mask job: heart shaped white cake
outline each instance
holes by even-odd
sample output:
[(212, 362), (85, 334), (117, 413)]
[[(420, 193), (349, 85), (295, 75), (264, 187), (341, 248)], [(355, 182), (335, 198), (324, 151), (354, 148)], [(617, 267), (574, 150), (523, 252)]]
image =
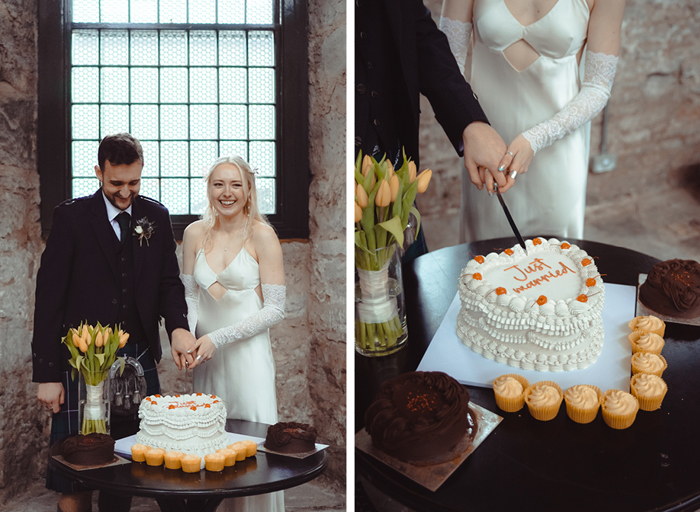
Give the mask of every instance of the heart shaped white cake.
[(604, 302), (604, 285), (593, 259), (577, 246), (554, 239), (547, 240), (536, 238), (526, 241), (527, 252), (517, 245), (499, 254), (491, 253), (486, 256), (477, 256), (469, 262), (460, 277), (459, 292), (462, 306), (457, 321), (457, 334), (465, 345), (486, 358), (527, 370), (550, 371), (565, 371), (585, 368), (596, 361), (602, 349), (603, 341), (602, 311)]

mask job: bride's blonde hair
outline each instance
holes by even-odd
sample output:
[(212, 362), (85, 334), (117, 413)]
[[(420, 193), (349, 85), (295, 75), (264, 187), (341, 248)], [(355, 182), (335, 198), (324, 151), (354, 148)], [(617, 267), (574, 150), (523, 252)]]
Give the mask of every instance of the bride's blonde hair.
[(217, 222), (217, 213), (213, 206), (211, 197), (212, 179), (213, 172), (220, 164), (229, 163), (235, 166), (239, 169), (243, 186), (243, 192), (246, 203), (243, 208), (243, 212), (246, 217), (245, 231), (244, 236), (244, 242), (251, 236), (254, 220), (270, 226), (265, 216), (259, 212), (257, 201), (257, 193), (255, 181), (255, 173), (249, 164), (241, 157), (237, 155), (220, 157), (214, 161), (207, 172), (204, 178), (207, 188), (207, 204), (202, 215), (204, 227), (204, 246), (206, 247), (211, 238), (211, 233)]

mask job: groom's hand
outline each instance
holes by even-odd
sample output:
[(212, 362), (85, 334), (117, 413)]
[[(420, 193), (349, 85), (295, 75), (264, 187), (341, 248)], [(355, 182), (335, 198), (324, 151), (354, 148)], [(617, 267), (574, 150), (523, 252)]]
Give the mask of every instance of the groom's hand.
[[(468, 124), (463, 133), (464, 161), (471, 182), (481, 191), (485, 183), (489, 192), (493, 193), (493, 180), (498, 183), (499, 190), (503, 191), (507, 190), (505, 176), (499, 169), (500, 162), (507, 149), (505, 142), (491, 126), (484, 122), (476, 121)], [(479, 167), (487, 169), (493, 179), (484, 180), (480, 174)]]
[(40, 383), (37, 392), (37, 397), (41, 404), (49, 409), (54, 413), (58, 413), (60, 410), (60, 405), (64, 403), (64, 388), (62, 383), (58, 382), (50, 382), (46, 383)]
[(171, 339), (171, 352), (174, 361), (179, 370), (189, 368), (193, 364), (194, 358), (194, 354), (196, 347), (196, 339), (190, 331), (182, 328), (177, 328), (172, 332)]

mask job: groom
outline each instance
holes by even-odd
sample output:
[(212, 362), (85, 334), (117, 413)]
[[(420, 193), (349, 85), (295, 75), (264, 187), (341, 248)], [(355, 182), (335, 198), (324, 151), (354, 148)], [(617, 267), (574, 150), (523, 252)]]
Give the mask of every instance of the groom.
[[(67, 331), (85, 321), (89, 324), (119, 325), (130, 335), (127, 345), (117, 354), (136, 357), (144, 369), (148, 394), (159, 393), (160, 389), (156, 366), (162, 355), (159, 333), (159, 321), (162, 316), (171, 342), (171, 352), (178, 367), (192, 363), (192, 356), (186, 352), (195, 348), (196, 338), (188, 331), (187, 308), (175, 253), (176, 246), (167, 209), (160, 203), (139, 195), (143, 157), (141, 143), (128, 133), (105, 136), (98, 149), (98, 165), (94, 168), (102, 187), (92, 196), (64, 201), (54, 209), (52, 227), (37, 276), (34, 328), (32, 344), (33, 381), (39, 383), (37, 399), (53, 412), (50, 444), (69, 434), (77, 434), (77, 380), (71, 380), (68, 349), (60, 342)], [(48, 470), (47, 487), (62, 493), (58, 508), (64, 512), (90, 510), (91, 491)], [(134, 434), (138, 428), (138, 416), (124, 418), (113, 416), (112, 421), (112, 437), (119, 438)], [(100, 492), (100, 510), (129, 510), (131, 497), (110, 495)]]

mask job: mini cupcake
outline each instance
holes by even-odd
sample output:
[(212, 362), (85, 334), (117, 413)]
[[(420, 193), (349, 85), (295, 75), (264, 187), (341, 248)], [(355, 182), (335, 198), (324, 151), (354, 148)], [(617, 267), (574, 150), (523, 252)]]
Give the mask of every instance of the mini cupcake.
[(161, 448), (153, 448), (145, 452), (145, 456), (147, 465), (152, 466), (159, 466), (163, 464), (164, 460), (165, 450)]
[(132, 460), (135, 462), (146, 462), (145, 453), (152, 447), (141, 444), (134, 444), (131, 448)]
[(640, 316), (636, 317), (628, 324), (631, 331), (641, 331), (647, 333), (653, 333), (663, 337), (665, 332), (665, 323), (660, 319), (652, 315), (647, 316)]
[(603, 393), (598, 387), (591, 385), (583, 384), (569, 387), (564, 394), (564, 398), (566, 405), (567, 415), (574, 421), (581, 424), (586, 424), (592, 422), (597, 415)]
[(195, 473), (200, 471), (201, 467), (201, 457), (193, 454), (189, 454), (184, 456), (181, 460), (182, 470), (186, 473)]
[(240, 461), (245, 460), (247, 450), (245, 446), (242, 442), (237, 442), (227, 446), (227, 448), (235, 450), (237, 453), (236, 461)]
[(216, 450), (216, 452), (221, 454), (225, 456), (225, 461), (224, 465), (227, 467), (234, 466), (236, 461), (237, 453), (236, 451), (228, 448), (225, 448)]
[(524, 405), (524, 394), (525, 390), (529, 385), (529, 381), (520, 375), (514, 374), (507, 374), (499, 377), (494, 381), (493, 386), (497, 406), (505, 412), (518, 412)]
[(633, 353), (644, 352), (656, 354), (660, 354), (665, 344), (664, 339), (659, 335), (652, 333), (646, 333), (639, 331), (634, 331), (628, 336), (632, 349)]
[(181, 469), (182, 466), (181, 461), (185, 454), (181, 452), (175, 451), (170, 451), (165, 453), (164, 458), (164, 464), (167, 469)]
[(220, 453), (212, 453), (205, 455), (205, 466), (206, 470), (214, 472), (223, 471), (225, 465), (225, 461), (226, 457)]
[(667, 367), (667, 363), (664, 357), (659, 354), (655, 354), (643, 352), (633, 354), (631, 360), (632, 372), (633, 374), (642, 373), (652, 374), (661, 377), (664, 371)]
[(560, 386), (556, 383), (552, 381), (540, 381), (529, 386), (524, 392), (525, 402), (528, 406), (530, 414), (536, 419), (543, 421), (547, 421), (556, 417), (563, 399), (563, 394)]
[(639, 373), (634, 375), (630, 381), (631, 391), (634, 396), (638, 399), (639, 403), (640, 409), (644, 411), (653, 411), (659, 409), (668, 389), (667, 385), (663, 379), (655, 375)]
[(247, 440), (242, 441), (243, 444), (246, 448), (246, 457), (251, 457), (256, 455), (257, 451), (257, 443), (254, 441), (249, 439)]
[(606, 424), (612, 428), (617, 429), (625, 429), (632, 425), (639, 409), (639, 402), (633, 395), (620, 390), (611, 389), (606, 391), (602, 398), (601, 407), (603, 418)]

